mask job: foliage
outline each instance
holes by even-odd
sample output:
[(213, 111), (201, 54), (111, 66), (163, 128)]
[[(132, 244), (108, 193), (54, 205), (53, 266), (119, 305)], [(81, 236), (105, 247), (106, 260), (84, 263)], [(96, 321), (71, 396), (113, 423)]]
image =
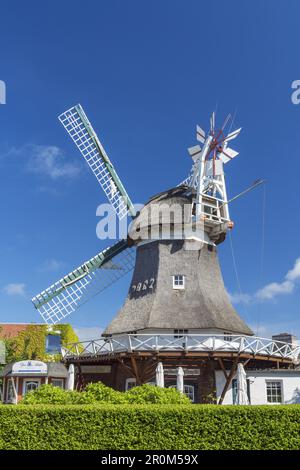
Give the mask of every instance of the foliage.
[(49, 384), (47, 385), (43, 385), (37, 389), (26, 394), (21, 403), (26, 405), (41, 404), (65, 404), (86, 404), (91, 402), (85, 399), (85, 394), (75, 391), (66, 391), (59, 387), (55, 387)]
[(70, 343), (75, 343), (79, 341), (78, 337), (70, 324), (59, 324), (61, 325), (56, 325), (57, 328), (61, 333), (62, 346), (65, 346)]
[(126, 401), (127, 403), (140, 404), (180, 404), (191, 404), (189, 398), (181, 393), (175, 388), (163, 388), (155, 386), (149, 384), (145, 384), (140, 386), (134, 387), (125, 393)]
[(39, 325), (33, 324), (29, 325), (15, 337), (9, 338), (3, 338), (6, 346), (6, 361), (9, 363), (24, 360), (38, 360), (47, 361), (52, 360), (56, 361), (60, 360), (60, 354), (53, 355), (47, 354), (45, 349), (46, 337), (49, 333), (55, 335), (60, 334), (63, 346), (69, 343), (77, 342), (78, 338), (70, 324), (65, 324), (55, 325), (55, 329), (50, 332), (47, 325)]
[(125, 397), (125, 393), (115, 390), (112, 388), (107, 386), (100, 382), (92, 383), (88, 384), (84, 391), (80, 393), (85, 396), (89, 403), (105, 403), (118, 404), (126, 402)]
[(55, 387), (50, 384), (44, 385), (37, 389), (28, 393), (23, 399), (21, 403), (26, 405), (31, 404), (103, 404), (107, 403), (114, 404), (181, 404), (186, 405), (190, 404), (190, 400), (184, 395), (172, 388), (162, 388), (146, 384), (141, 386), (135, 387), (127, 392), (120, 392), (99, 382), (89, 384), (83, 392), (72, 391), (68, 391)]
[(125, 450), (130, 449), (177, 450), (206, 450), (210, 449), (257, 450), (287, 450), (300, 448), (300, 407), (296, 405), (270, 406), (227, 406), (205, 405), (182, 406), (174, 405), (88, 405), (66, 406), (62, 405), (48, 406), (42, 405), (28, 406), (0, 405), (0, 449), (94, 449)]
[[(10, 353), (13, 353), (13, 360), (17, 360), (32, 359), (34, 360), (39, 358), (44, 359), (45, 353), (45, 344), (44, 340), (45, 334), (45, 325), (29, 325), (26, 329), (20, 332), (17, 337), (8, 340), (10, 345)], [(6, 359), (10, 361), (10, 357)]]

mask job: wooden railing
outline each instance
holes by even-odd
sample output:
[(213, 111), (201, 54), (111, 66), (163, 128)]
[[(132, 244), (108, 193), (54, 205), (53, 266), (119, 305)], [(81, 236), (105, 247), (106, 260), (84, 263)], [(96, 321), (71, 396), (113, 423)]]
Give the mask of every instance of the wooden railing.
[(217, 335), (205, 334), (201, 335), (197, 334), (189, 334), (178, 337), (171, 334), (123, 334), (125, 335), (116, 336), (94, 340), (69, 344), (62, 348), (62, 355), (64, 359), (71, 358), (98, 356), (123, 352), (144, 351), (158, 352), (163, 351), (210, 352), (220, 352), (247, 353), (254, 356), (260, 355), (263, 356), (287, 359), (297, 362), (300, 358), (300, 346), (275, 340), (250, 336), (236, 335)]

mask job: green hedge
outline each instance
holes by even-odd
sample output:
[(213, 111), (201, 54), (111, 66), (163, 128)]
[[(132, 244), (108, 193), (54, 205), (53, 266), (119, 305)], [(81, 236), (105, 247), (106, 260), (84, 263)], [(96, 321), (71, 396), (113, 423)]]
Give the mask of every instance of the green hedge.
[(99, 449), (119, 450), (133, 449), (159, 450), (246, 449), (300, 449), (300, 407), (296, 405), (280, 406), (231, 406), (197, 405), (191, 406), (177, 405), (76, 405), (70, 406), (52, 405), (18, 406), (0, 405), (0, 449)]

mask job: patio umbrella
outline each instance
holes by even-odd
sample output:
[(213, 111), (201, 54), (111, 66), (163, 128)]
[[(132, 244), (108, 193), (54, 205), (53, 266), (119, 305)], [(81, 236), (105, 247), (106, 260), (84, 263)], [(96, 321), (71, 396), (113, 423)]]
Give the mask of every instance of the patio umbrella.
[(74, 390), (75, 374), (74, 364), (70, 364), (68, 371), (67, 386), (67, 390)]
[(235, 402), (236, 405), (249, 405), (249, 403), (247, 391), (247, 385), (246, 374), (244, 369), (243, 364), (239, 363), (237, 369), (237, 390)]
[(164, 371), (163, 366), (161, 362), (159, 362), (156, 369), (156, 385), (160, 387), (164, 388)]
[(184, 393), (184, 372), (182, 368), (183, 367), (178, 367), (177, 370), (177, 390), (181, 392), (182, 393)]

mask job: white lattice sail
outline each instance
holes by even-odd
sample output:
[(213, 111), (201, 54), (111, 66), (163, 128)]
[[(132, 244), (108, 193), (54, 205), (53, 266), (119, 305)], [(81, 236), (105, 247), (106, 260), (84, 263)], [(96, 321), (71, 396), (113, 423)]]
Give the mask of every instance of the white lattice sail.
[(51, 324), (57, 323), (72, 313), (90, 298), (99, 293), (118, 280), (134, 268), (135, 250), (128, 247), (126, 242), (123, 240), (104, 250), (48, 288), (33, 298), (32, 302), (46, 323)]
[(93, 172), (117, 214), (120, 219), (126, 216), (128, 212), (131, 216), (135, 217), (135, 211), (132, 203), (124, 187), (102, 145), (86, 115), (80, 104), (79, 104), (60, 114), (59, 119), (76, 145)]

